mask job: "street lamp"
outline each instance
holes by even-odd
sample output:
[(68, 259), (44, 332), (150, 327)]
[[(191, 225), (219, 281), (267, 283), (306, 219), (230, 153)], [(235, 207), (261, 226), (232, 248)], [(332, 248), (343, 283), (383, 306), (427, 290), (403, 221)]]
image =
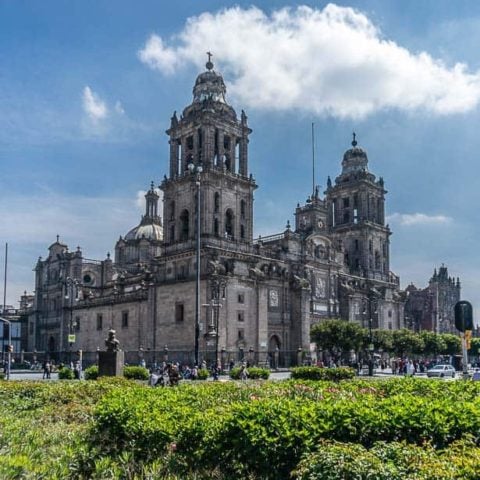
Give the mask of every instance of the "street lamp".
[(212, 275), (210, 282), (211, 288), (211, 301), (209, 305), (212, 312), (211, 321), (206, 336), (215, 340), (215, 368), (218, 368), (219, 364), (219, 338), (220, 334), (219, 327), (219, 319), (220, 309), (222, 306), (220, 299), (224, 300), (225, 298), (226, 280), (216, 275)]
[(201, 174), (203, 170), (202, 166), (191, 163), (187, 166), (189, 171), (194, 177), (196, 188), (196, 265), (196, 291), (195, 314), (195, 342), (194, 347), (195, 365), (199, 365), (199, 346), (200, 324), (200, 259), (201, 237)]
[(69, 360), (71, 364), (72, 358), (72, 347), (75, 340), (74, 328), (73, 317), (73, 310), (74, 300), (78, 302), (78, 288), (79, 282), (75, 279), (68, 277), (65, 281), (65, 287), (66, 291), (65, 296), (65, 300), (69, 300), (69, 311), (70, 309), (69, 326), (68, 340), (69, 346)]
[(10, 379), (11, 359), (12, 348), (11, 337), (11, 322), (8, 320), (4, 318), (0, 317), (0, 321), (2, 321), (6, 324), (8, 325), (8, 338), (7, 355), (7, 359), (6, 378), (8, 380)]

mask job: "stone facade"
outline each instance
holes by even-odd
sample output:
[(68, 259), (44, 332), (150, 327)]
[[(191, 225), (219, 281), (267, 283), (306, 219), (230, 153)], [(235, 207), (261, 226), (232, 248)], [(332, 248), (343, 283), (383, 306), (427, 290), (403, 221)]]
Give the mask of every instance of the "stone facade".
[(251, 132), (245, 111), (239, 117), (227, 101), (224, 81), (209, 61), (205, 72), (198, 76), (193, 91), (193, 101), (179, 117), (174, 112), (168, 131), (170, 150), (168, 172), (160, 186), (163, 193), (163, 226), (158, 211), (158, 197), (153, 185), (146, 196), (146, 212), (139, 225), (117, 241), (114, 260), (90, 261), (83, 258), (81, 250), (71, 253), (58, 239), (49, 249), (48, 258), (37, 262), (35, 304), (29, 320), (34, 325), (28, 348), (53, 352), (73, 349), (93, 352), (102, 347), (108, 329), (115, 329), (122, 349), (144, 355), (148, 352), (163, 352), (164, 358), (171, 352), (183, 352), (191, 361), (195, 341), (197, 212), (200, 216), (200, 325), (199, 346), (202, 357), (212, 350), (211, 337), (214, 332), (219, 351), (233, 359), (243, 358), (248, 352), (261, 362), (274, 358), (296, 358), (298, 351), (310, 351), (310, 330), (312, 325), (328, 318), (341, 318), (375, 328), (396, 329), (404, 327), (405, 294), (399, 290), (399, 279), (390, 270), (390, 229), (385, 223), (385, 183), (368, 171), (367, 153), (354, 142), (343, 158), (342, 171), (333, 184), (329, 178), (323, 199), (316, 187), (304, 205), (296, 205), (294, 229), (288, 223), (283, 232), (253, 240), (253, 195), (257, 185), (249, 169), (248, 138)]
[(439, 270), (435, 269), (427, 287), (423, 289), (418, 289), (413, 283), (406, 288), (407, 296), (407, 300), (405, 306), (405, 319), (407, 326), (415, 331), (427, 330), (439, 333), (458, 333), (455, 327), (454, 318), (454, 307), (461, 297), (461, 285), (458, 276), (456, 279), (448, 275), (448, 268), (442, 265)]

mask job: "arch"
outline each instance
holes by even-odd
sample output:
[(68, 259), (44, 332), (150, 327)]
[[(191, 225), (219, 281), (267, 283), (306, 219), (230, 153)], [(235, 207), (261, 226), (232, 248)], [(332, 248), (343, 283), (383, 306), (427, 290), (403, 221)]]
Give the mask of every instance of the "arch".
[(225, 237), (231, 239), (233, 239), (234, 235), (234, 214), (232, 209), (227, 209), (226, 213), (225, 214)]
[(268, 351), (268, 355), (271, 368), (277, 369), (283, 363), (283, 359), (280, 354), (281, 348), (281, 342), (279, 337), (275, 333), (269, 338)]
[(183, 241), (188, 239), (189, 237), (189, 216), (190, 218), (189, 212), (186, 208), (185, 210), (183, 210), (180, 216), (180, 240)]

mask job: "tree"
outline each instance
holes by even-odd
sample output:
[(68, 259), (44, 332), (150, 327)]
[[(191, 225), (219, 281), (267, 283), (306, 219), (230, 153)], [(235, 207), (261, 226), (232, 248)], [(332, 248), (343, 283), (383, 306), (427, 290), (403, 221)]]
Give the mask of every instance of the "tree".
[(393, 331), (389, 330), (384, 330), (376, 329), (372, 331), (372, 338), (375, 350), (382, 350), (385, 352), (392, 352), (393, 348)]
[(424, 343), (424, 348), (423, 352), (426, 356), (430, 355), (436, 356), (447, 349), (447, 345), (444, 339), (441, 335), (438, 335), (433, 332), (429, 331), (421, 331), (420, 336)]
[(459, 336), (452, 334), (442, 334), (440, 335), (445, 343), (446, 347), (443, 351), (439, 352), (442, 354), (449, 355), (456, 355), (461, 353), (461, 340)]
[(468, 352), (470, 355), (475, 356), (479, 356), (480, 354), (480, 339), (479, 337), (475, 337), (471, 339), (471, 346)]
[(406, 329), (398, 330), (393, 332), (393, 350), (399, 357), (403, 357), (406, 353), (422, 353), (424, 348), (424, 344), (422, 338), (417, 334), (411, 331)]
[(351, 350), (358, 351), (362, 343), (363, 329), (356, 323), (335, 319), (321, 322), (313, 326), (311, 330), (311, 340), (315, 342), (320, 349), (329, 351), (334, 357), (337, 350), (344, 353), (350, 352)]

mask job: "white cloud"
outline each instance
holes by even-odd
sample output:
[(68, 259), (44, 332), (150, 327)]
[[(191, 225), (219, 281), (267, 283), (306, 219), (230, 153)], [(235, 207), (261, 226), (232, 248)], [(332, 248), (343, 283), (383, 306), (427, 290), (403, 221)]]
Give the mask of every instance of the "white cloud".
[(115, 104), (115, 110), (118, 114), (123, 115), (125, 114), (125, 110), (124, 110), (123, 106), (120, 101), (117, 101)]
[(330, 4), (321, 10), (303, 6), (279, 9), (268, 15), (256, 7), (245, 9), (237, 7), (222, 10), (214, 14), (206, 13), (188, 19), (182, 31), (167, 40), (152, 34), (138, 54), (142, 62), (167, 75), (175, 73), (184, 65), (192, 63), (200, 68), (205, 59), (205, 50), (211, 49), (219, 66), (229, 79), (229, 90), (239, 102), (248, 107), (272, 110), (296, 109), (311, 113), (343, 117), (359, 118), (379, 110), (393, 108), (407, 111), (421, 109), (438, 114), (449, 114), (467, 111), (476, 107), (480, 98), (480, 72), (470, 72), (465, 64), (460, 63), (450, 66), (424, 52), (414, 53), (385, 38), (365, 14), (353, 9)]
[(97, 122), (106, 118), (108, 114), (108, 110), (105, 102), (94, 92), (93, 92), (89, 86), (85, 86), (83, 92), (83, 107), (84, 111), (93, 122)]
[(422, 225), (443, 225), (451, 223), (453, 221), (450, 217), (442, 215), (429, 215), (421, 213), (407, 214), (395, 213), (387, 217), (387, 221), (392, 222), (396, 222), (403, 226)]

